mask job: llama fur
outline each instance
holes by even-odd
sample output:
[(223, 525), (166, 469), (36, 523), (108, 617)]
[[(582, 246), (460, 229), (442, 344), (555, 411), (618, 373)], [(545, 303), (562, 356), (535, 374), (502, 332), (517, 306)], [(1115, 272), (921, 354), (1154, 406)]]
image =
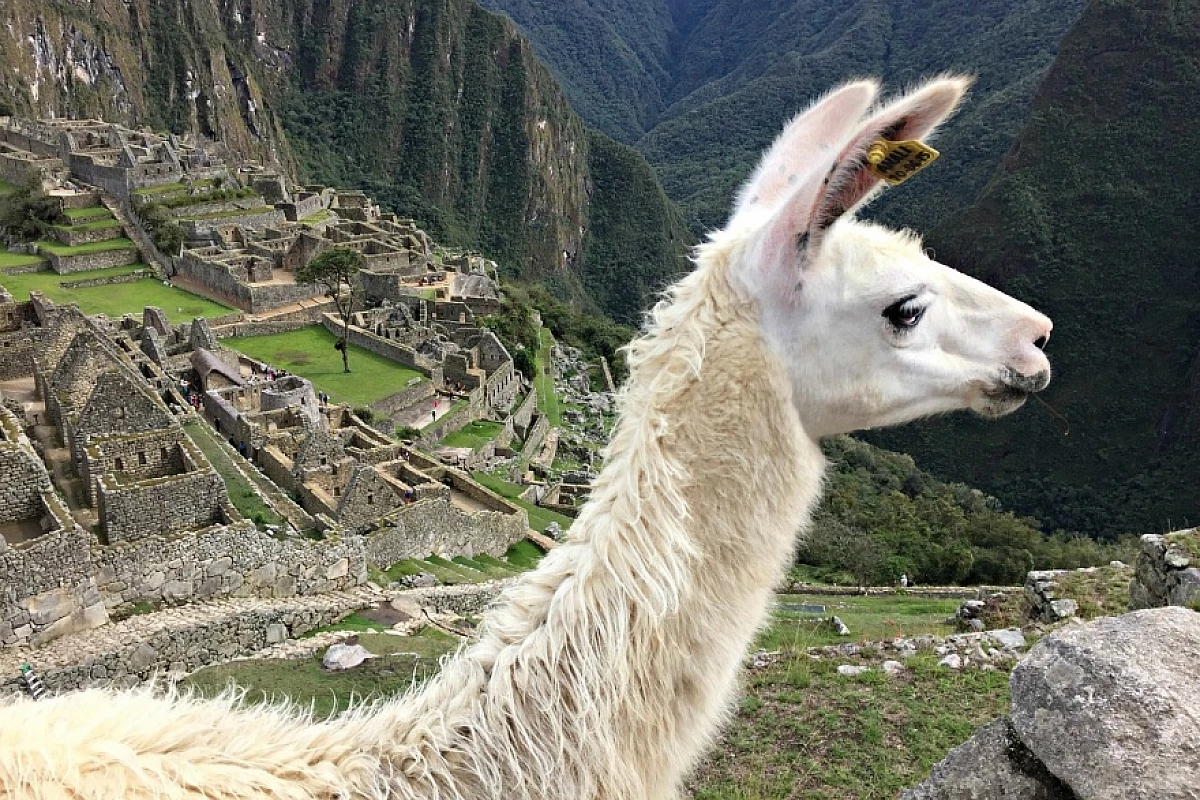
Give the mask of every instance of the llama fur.
[[(672, 287), (651, 313), (644, 334), (628, 346), (630, 377), (619, 398), (619, 419), (605, 454), (605, 464), (566, 541), (508, 589), (486, 617), (477, 640), (446, 660), (440, 673), (419, 689), (320, 721), (293, 706), (249, 706), (234, 692), (212, 700), (147, 687), (128, 691), (86, 690), (38, 702), (18, 698), (0, 706), (0, 798), (6, 800), (186, 798), (370, 798), (640, 800), (677, 798), (682, 780), (717, 735), (736, 697), (740, 664), (767, 611), (821, 489), (824, 461), (816, 434), (805, 427), (794, 372), (764, 330), (766, 311), (746, 262), (762, 259), (767, 211), (753, 206), (785, 201), (793, 181), (764, 166), (728, 228), (697, 249), (694, 270)], [(874, 84), (852, 84), (813, 109), (850, 118), (825, 136), (785, 134), (776, 148), (848, 152), (874, 93)], [(911, 255), (920, 251), (919, 241), (847, 219), (821, 231), (848, 255), (881, 239)], [(814, 159), (814, 168), (828, 169), (827, 159)]]

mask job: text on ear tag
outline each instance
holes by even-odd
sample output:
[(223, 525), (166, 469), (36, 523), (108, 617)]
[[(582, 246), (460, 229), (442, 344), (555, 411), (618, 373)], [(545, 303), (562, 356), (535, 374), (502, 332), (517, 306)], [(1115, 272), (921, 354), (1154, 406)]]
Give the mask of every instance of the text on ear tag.
[(901, 184), (938, 158), (939, 152), (917, 140), (892, 141), (881, 139), (871, 145), (866, 154), (867, 165), (874, 174), (892, 186)]

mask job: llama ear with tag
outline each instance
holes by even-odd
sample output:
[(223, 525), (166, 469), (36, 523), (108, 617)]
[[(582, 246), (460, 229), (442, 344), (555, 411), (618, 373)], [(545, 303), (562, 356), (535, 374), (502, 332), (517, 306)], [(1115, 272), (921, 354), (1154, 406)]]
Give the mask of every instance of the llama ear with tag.
[(756, 213), (767, 213), (779, 205), (798, 184), (820, 169), (829, 156), (844, 147), (876, 97), (880, 86), (873, 80), (863, 80), (846, 84), (825, 95), (791, 120), (763, 156), (758, 167), (739, 192), (729, 226)]
[(922, 142), (943, 120), (952, 113), (969, 87), (972, 80), (968, 77), (950, 76), (935, 79), (883, 107), (861, 125), (830, 167), (824, 179), (821, 194), (813, 211), (808, 231), (810, 245), (815, 245), (825, 230), (842, 216), (865, 204), (886, 183), (897, 186), (937, 159), (938, 152)]

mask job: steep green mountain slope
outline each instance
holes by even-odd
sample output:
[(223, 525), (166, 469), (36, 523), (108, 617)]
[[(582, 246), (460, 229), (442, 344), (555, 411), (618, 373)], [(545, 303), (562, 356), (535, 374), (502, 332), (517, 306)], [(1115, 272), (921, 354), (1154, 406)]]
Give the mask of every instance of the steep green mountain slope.
[[(682, 252), (689, 238), (638, 154), (587, 131), (552, 77), (511, 23), (468, 0), (277, 0), (99, 0), (83, 6), (61, 0), (13, 0), (0, 13), (13, 36), (0, 38), (0, 86), (18, 114), (92, 115), (201, 135), (219, 135), (241, 154), (276, 164), (304, 181), (364, 187), (396, 211), (418, 217), (440, 240), (482, 248), (516, 275), (550, 283), (563, 296), (583, 297), (582, 284), (598, 273), (620, 286), (602, 310), (622, 320), (634, 320), (650, 292), (683, 267)], [(606, 236), (631, 236), (630, 241), (594, 242), (593, 215)], [(620, 207), (596, 206), (591, 194)], [(626, 213), (631, 206), (645, 212), (636, 219)]]
[[(733, 0), (650, 0), (648, 13), (660, 19), (664, 4), (671, 17), (667, 60), (656, 60), (661, 48), (640, 45), (648, 36), (642, 27), (626, 25), (617, 0), (586, 4), (606, 25), (579, 27), (578, 3), (544, 4), (521, 0), (484, 0), (488, 5), (511, 14), (566, 83), (571, 98), (586, 120), (615, 136), (628, 136), (628, 125), (614, 123), (608, 108), (615, 102), (642, 109), (637, 99), (646, 78), (658, 76), (662, 112), (642, 125), (645, 134), (637, 143), (696, 233), (716, 226), (726, 217), (731, 194), (785, 120), (830, 86), (856, 75), (880, 75), (892, 88), (947, 69), (979, 75), (972, 101), (944, 129), (939, 141), (945, 158), (918, 183), (880, 201), (871, 213), (895, 223), (926, 227), (970, 203), (997, 165), (1028, 113), (1028, 104), (1062, 36), (1086, 0), (980, 0), (966, 4), (952, 0), (855, 0), (851, 2), (778, 0), (749, 3)], [(642, 69), (638, 80), (614, 80), (631, 62)], [(621, 52), (638, 55), (632, 62), (620, 57)], [(603, 88), (604, 106), (594, 95)]]
[(1200, 522), (1200, 458), (1200, 231), (1194, 223), (1200, 208), (1193, 178), (1200, 167), (1200, 67), (1195, 54), (1200, 35), (1200, 6), (1161, 0), (1104, 0), (1092, 3), (1062, 42), (1061, 51), (1034, 102), (1034, 114), (978, 203), (927, 238), (940, 257), (1037, 305), (1056, 321), (1049, 351), (1057, 373), (1045, 399), (1071, 421), (1069, 435), (1050, 412), (1035, 406), (996, 424), (955, 418), (876, 436), (876, 440), (914, 454), (920, 463), (986, 489), (1050, 525), (1108, 535), (1122, 531), (1153, 531)]
[(585, 0), (556, 0), (553, 4), (532, 0), (482, 0), (482, 5), (508, 14), (531, 40), (539, 56), (552, 66), (573, 106), (582, 113), (587, 122), (615, 138), (630, 143), (641, 137), (666, 107), (666, 91), (672, 81), (669, 71), (670, 48), (675, 37), (675, 23), (665, 0), (606, 0), (602, 3)]

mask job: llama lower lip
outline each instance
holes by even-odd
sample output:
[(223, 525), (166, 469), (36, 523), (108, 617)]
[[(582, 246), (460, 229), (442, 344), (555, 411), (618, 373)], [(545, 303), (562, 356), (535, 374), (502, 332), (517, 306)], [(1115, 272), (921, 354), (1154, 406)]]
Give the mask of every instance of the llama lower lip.
[(982, 403), (973, 409), (982, 416), (992, 418), (1003, 416), (1014, 411), (1024, 404), (1030, 393), (1024, 390), (1011, 386), (1001, 386), (994, 389), (986, 390), (982, 393)]

